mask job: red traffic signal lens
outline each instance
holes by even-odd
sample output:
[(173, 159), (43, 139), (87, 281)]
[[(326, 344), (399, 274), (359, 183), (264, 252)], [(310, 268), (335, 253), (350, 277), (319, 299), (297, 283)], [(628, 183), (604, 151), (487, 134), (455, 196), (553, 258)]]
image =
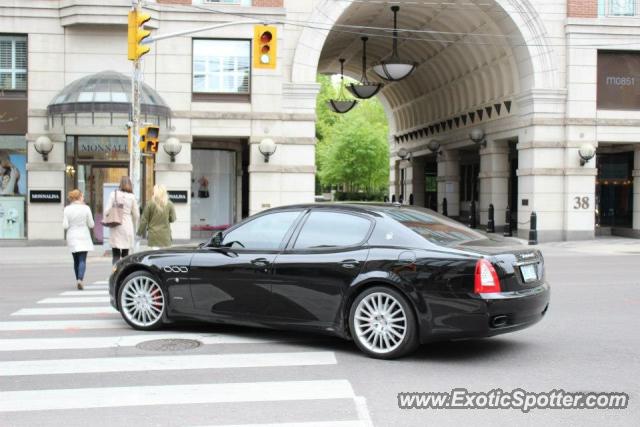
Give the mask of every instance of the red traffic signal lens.
[(269, 43), (272, 39), (272, 34), (270, 31), (266, 31), (261, 35), (260, 40), (263, 43)]

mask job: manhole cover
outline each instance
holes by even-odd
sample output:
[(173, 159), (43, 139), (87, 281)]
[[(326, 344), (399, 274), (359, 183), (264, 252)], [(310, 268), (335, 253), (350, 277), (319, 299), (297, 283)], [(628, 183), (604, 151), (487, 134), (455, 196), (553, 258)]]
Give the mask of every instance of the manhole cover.
[(157, 340), (153, 340), (142, 342), (135, 346), (139, 349), (150, 351), (183, 351), (198, 348), (202, 344), (200, 341), (189, 339), (159, 339)]

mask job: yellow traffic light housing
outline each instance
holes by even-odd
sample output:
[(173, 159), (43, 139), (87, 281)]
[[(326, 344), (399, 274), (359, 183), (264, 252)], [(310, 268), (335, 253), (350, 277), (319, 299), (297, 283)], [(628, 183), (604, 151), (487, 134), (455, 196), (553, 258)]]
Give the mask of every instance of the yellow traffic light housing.
[(143, 126), (140, 130), (140, 150), (144, 153), (157, 153), (158, 149), (159, 139), (159, 127), (155, 125), (149, 125)]
[(144, 55), (150, 51), (150, 47), (141, 44), (142, 41), (148, 37), (152, 33), (148, 30), (144, 29), (144, 24), (151, 19), (150, 15), (139, 12), (135, 10), (131, 10), (128, 15), (128, 59), (133, 61), (138, 60)]
[(273, 26), (258, 25), (254, 27), (253, 54), (253, 68), (270, 69), (276, 69), (277, 49), (277, 28)]

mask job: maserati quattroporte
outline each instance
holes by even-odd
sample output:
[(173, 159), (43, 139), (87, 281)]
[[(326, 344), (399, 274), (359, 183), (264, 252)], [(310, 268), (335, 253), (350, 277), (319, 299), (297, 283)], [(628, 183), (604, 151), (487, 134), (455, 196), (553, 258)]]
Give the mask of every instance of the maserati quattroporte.
[(380, 358), (394, 358), (409, 353), (421, 343), (443, 340), (492, 336), (525, 328), (539, 321), (547, 312), (550, 291), (545, 279), (544, 262), (540, 251), (524, 246), (508, 246), (427, 209), (399, 205), (320, 204), (280, 207), (252, 216), (197, 247), (174, 248), (133, 254), (115, 265), (109, 283), (111, 303), (134, 329), (155, 330), (165, 324), (184, 319), (329, 333), (353, 341), (367, 355)]

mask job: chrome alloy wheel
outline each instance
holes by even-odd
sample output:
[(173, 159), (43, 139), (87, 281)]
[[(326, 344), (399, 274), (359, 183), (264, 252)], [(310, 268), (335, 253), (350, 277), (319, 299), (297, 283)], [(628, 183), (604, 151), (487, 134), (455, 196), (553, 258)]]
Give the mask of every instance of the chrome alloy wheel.
[(407, 319), (405, 311), (399, 302), (392, 296), (386, 293), (380, 292), (375, 292), (362, 299), (356, 308), (355, 312), (354, 323), (357, 337), (364, 347), (375, 353), (382, 354), (391, 352), (401, 345), (407, 332)]
[(141, 327), (148, 327), (157, 323), (160, 319), (164, 309), (165, 299), (161, 288), (154, 280), (149, 277), (143, 276), (137, 276), (132, 278), (124, 284), (121, 293), (121, 309), (126, 319), (136, 326)]

